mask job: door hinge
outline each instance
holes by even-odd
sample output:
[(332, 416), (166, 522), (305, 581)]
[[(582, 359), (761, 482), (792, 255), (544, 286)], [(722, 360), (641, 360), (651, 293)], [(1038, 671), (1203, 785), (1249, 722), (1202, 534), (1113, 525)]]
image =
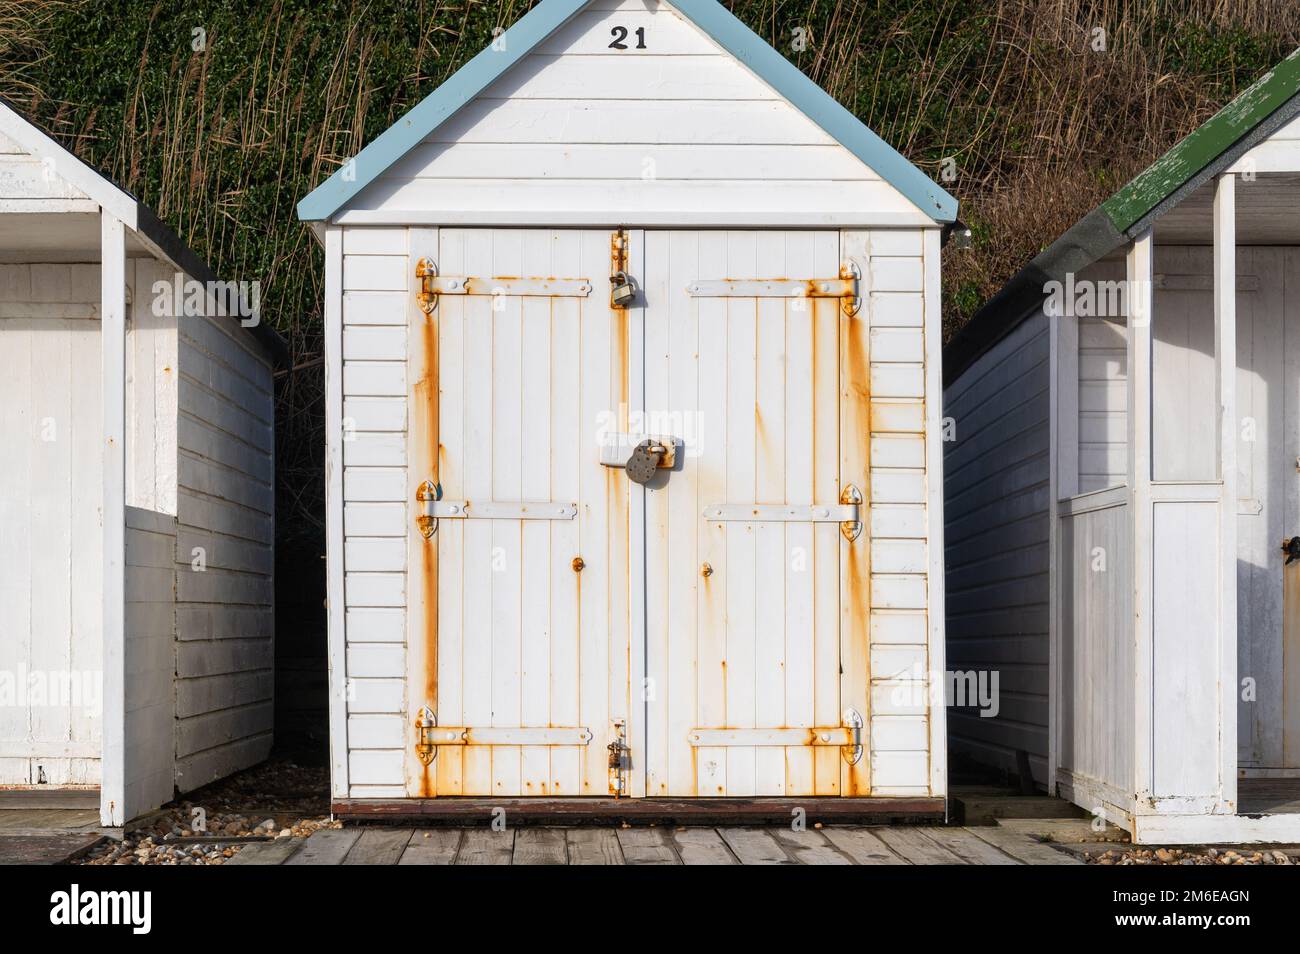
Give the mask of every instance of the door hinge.
[(441, 485), (430, 480), (425, 480), (417, 487), (416, 498), (421, 505), (421, 512), (416, 521), (420, 533), (426, 539), (430, 539), (437, 530), (438, 526), (438, 516), (436, 512), (436, 505), (442, 496)]
[(852, 508), (852, 514), (842, 521), (840, 525), (842, 535), (850, 542), (856, 540), (863, 528), (860, 509), (864, 501), (862, 493), (855, 485), (849, 484), (842, 489), (840, 497), (841, 505)]

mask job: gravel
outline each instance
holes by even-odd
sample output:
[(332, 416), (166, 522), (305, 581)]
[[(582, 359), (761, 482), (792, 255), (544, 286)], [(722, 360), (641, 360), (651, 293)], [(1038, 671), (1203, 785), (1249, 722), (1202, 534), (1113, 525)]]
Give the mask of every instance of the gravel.
[(1283, 851), (1272, 849), (1228, 849), (1135, 848), (1124, 850), (1110, 850), (1088, 856), (1089, 863), (1104, 865), (1291, 865), (1297, 863)]
[[(148, 816), (120, 842), (110, 841), (77, 861), (84, 865), (222, 865), (244, 846), (229, 839), (306, 837), (320, 829), (342, 827), (328, 817), (328, 770), (274, 758), (243, 772), (198, 790)], [(177, 842), (179, 838), (205, 838), (204, 843)]]

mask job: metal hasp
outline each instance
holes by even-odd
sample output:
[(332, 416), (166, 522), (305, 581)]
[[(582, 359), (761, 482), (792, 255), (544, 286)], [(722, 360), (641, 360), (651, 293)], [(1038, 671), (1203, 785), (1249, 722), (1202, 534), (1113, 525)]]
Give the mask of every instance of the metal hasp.
[(661, 469), (673, 469), (676, 465), (679, 439), (669, 436), (644, 435), (628, 433), (616, 433), (612, 432), (603, 434), (600, 440), (599, 453), (601, 466), (626, 469), (629, 462), (637, 451), (644, 449), (650, 450), (656, 458), (656, 466)]
[(610, 305), (611, 309), (624, 310), (631, 305), (635, 297), (635, 289), (633, 281), (628, 273), (629, 263), (629, 238), (626, 230), (620, 229), (611, 233), (610, 246), (611, 252)]
[(859, 290), (861, 271), (856, 262), (850, 261), (842, 265), (839, 277), (832, 279), (733, 279), (695, 281), (685, 287), (691, 297), (804, 299), (836, 298), (841, 300), (843, 311), (850, 316), (856, 315), (860, 308)]

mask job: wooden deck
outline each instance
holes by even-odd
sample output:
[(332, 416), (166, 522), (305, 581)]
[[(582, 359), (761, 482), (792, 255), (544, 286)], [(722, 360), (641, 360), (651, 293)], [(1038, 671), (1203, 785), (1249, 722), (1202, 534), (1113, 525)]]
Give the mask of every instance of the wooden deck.
[(1300, 779), (1274, 779), (1250, 778), (1238, 780), (1238, 813), (1243, 814), (1287, 814), (1300, 813)]
[(423, 829), (371, 826), (318, 831), (307, 839), (284, 839), (244, 847), (228, 864), (349, 865), (642, 865), (714, 864), (733, 865), (962, 865), (1081, 864), (1077, 857), (1029, 837), (997, 827), (968, 828), (911, 826), (894, 828), (832, 827), (795, 832), (786, 827), (706, 828), (523, 828), (499, 832), (483, 829)]

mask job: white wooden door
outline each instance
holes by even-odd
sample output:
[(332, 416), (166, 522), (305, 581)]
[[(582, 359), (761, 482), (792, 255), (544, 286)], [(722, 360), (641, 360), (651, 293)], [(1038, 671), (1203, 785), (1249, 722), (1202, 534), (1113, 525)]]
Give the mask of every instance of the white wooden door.
[(682, 439), (678, 462), (645, 488), (644, 651), (645, 658), (643, 759), (646, 796), (856, 795), (870, 792), (869, 755), (842, 747), (848, 723), (868, 716), (869, 532), (847, 540), (838, 522), (813, 519), (814, 507), (838, 516), (843, 490), (868, 491), (869, 374), (865, 317), (848, 317), (837, 298), (788, 298), (792, 281), (841, 278), (839, 233), (803, 231), (649, 231), (645, 233), (643, 422), (646, 433)]
[(611, 236), (608, 230), (443, 229), (411, 232), (410, 258), (434, 258), (439, 277), (469, 279), (469, 294), (443, 292), (429, 316), (412, 299), (408, 371), (412, 418), (407, 441), (411, 498), (426, 478), (441, 487), (436, 533), (411, 533), (408, 555), (408, 704), (413, 720), (426, 704), (440, 729), (457, 731), (426, 766), (408, 745), (407, 788), (409, 795), (550, 796), (609, 794), (608, 745), (617, 734), (612, 724), (629, 718), (629, 493), (624, 474), (600, 465), (599, 434), (612, 428), (628, 404), (629, 311), (610, 308)]

